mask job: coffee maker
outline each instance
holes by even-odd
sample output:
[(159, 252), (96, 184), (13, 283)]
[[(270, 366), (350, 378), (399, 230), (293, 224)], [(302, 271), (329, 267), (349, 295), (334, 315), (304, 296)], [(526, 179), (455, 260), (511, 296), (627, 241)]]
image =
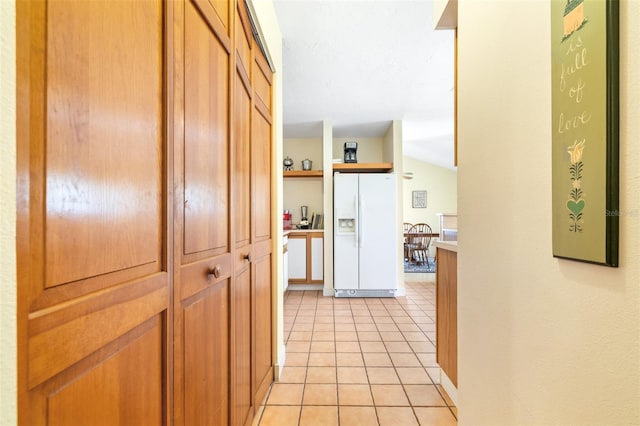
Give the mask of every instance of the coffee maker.
[(357, 149), (357, 142), (353, 141), (349, 141), (344, 143), (344, 163), (357, 163), (357, 159), (356, 155)]

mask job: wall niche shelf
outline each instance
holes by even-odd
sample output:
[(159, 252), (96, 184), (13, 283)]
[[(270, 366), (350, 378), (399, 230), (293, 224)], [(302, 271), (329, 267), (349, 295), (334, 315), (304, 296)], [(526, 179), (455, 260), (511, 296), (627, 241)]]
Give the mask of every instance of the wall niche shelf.
[(381, 172), (387, 172), (393, 169), (393, 163), (387, 162), (381, 162), (377, 163), (333, 163), (333, 172), (356, 173)]
[(292, 171), (283, 171), (283, 177), (287, 178), (288, 177), (306, 178), (317, 177), (323, 177), (323, 170), (294, 170)]

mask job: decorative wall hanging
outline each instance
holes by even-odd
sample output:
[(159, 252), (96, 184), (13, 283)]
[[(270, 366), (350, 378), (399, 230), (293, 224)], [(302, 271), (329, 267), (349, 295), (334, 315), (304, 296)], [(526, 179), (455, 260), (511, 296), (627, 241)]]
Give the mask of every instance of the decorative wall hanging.
[(412, 191), (412, 207), (415, 208), (426, 208), (427, 206), (427, 191), (423, 190), (419, 190), (421, 191)]
[(553, 256), (618, 267), (618, 224), (620, 213), (618, 206), (619, 84), (618, 0), (551, 0), (552, 101), (552, 178)]

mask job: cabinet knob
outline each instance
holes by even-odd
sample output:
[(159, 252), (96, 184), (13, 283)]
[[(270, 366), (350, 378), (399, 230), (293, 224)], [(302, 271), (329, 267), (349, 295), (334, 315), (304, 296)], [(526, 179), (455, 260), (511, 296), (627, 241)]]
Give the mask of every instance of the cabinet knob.
[(249, 261), (250, 263), (251, 259), (250, 253), (248, 253), (244, 255), (243, 258), (248, 261)]
[(216, 266), (211, 269), (210, 269), (208, 273), (209, 277), (212, 275), (216, 278), (218, 278), (220, 277), (221, 269), (220, 265), (218, 263)]

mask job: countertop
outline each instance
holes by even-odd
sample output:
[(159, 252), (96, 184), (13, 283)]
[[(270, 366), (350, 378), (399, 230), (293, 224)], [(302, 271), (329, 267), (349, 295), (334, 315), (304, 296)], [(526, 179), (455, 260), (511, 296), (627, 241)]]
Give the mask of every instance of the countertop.
[(290, 230), (283, 230), (283, 236), (286, 236), (292, 233), (323, 233), (325, 229), (292, 229)]
[(437, 241), (433, 243), (436, 248), (440, 248), (446, 250), (452, 251), (457, 253), (458, 249), (458, 242), (456, 241)]

